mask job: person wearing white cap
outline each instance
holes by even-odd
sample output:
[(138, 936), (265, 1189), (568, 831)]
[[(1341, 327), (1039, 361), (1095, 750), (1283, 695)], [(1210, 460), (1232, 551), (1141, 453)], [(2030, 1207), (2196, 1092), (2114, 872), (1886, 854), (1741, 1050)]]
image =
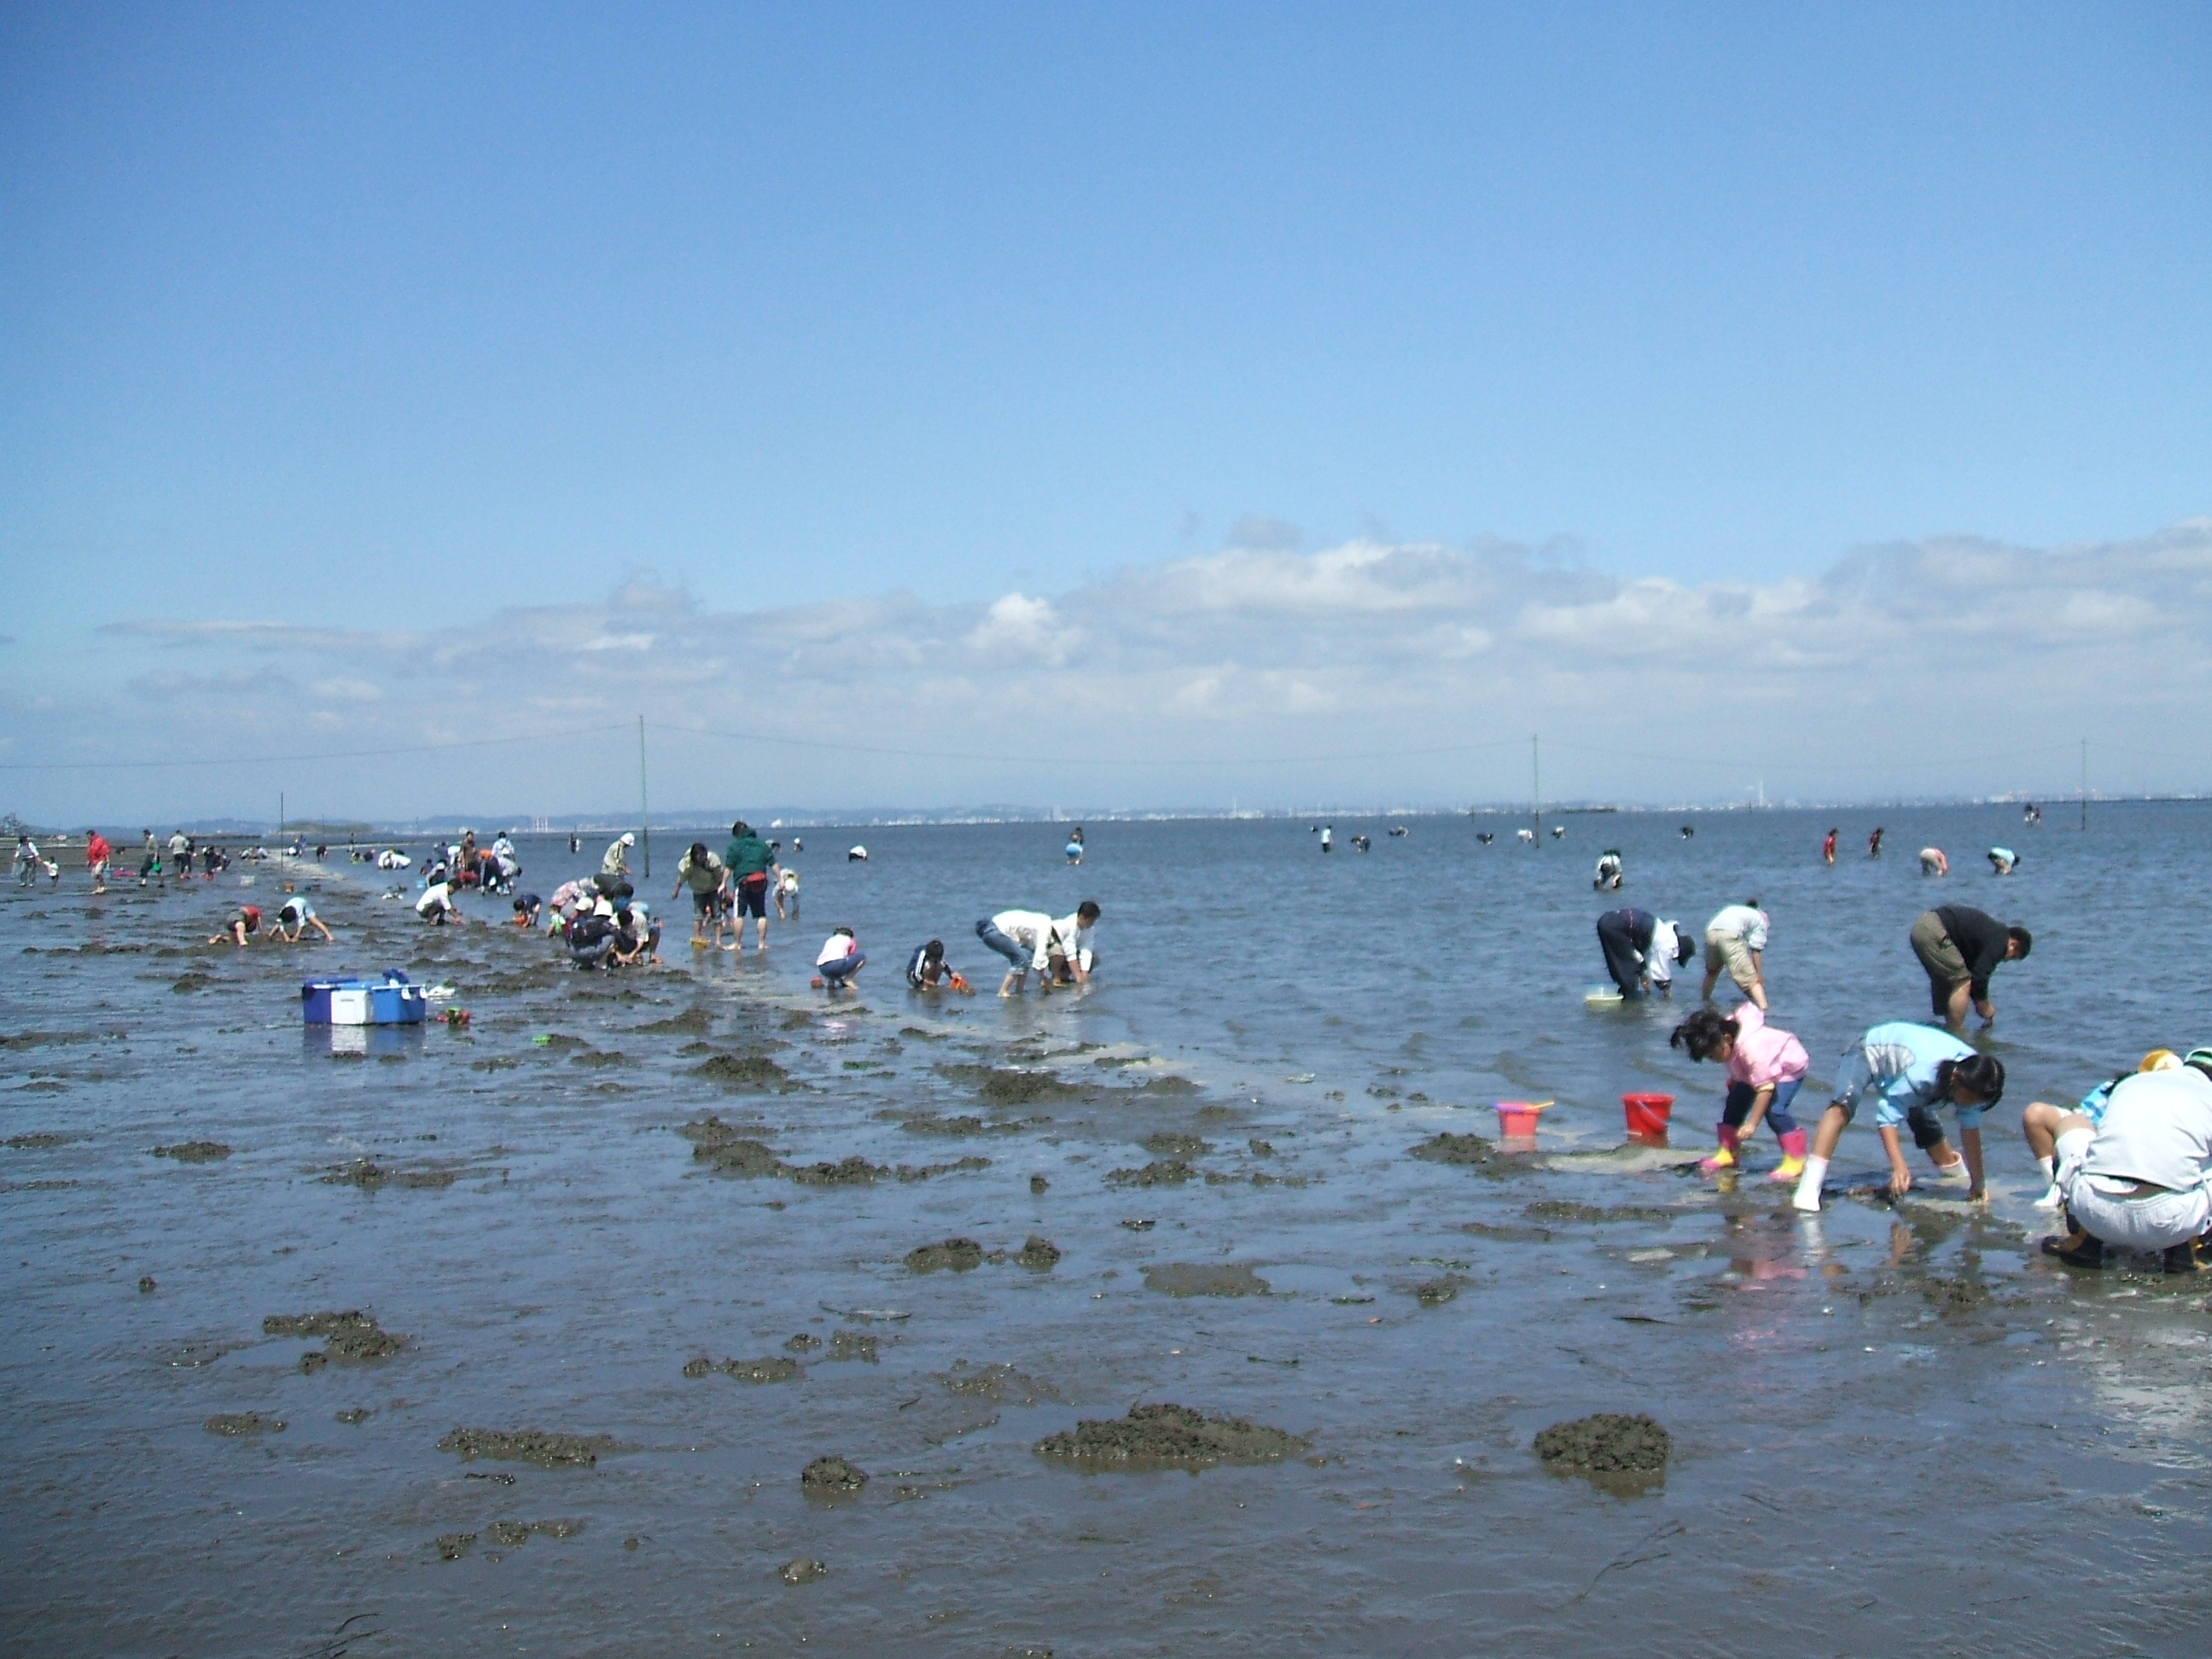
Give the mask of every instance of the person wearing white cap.
[(2212, 1046), (2191, 1051), (2178, 1068), (2140, 1073), (2115, 1083), (2097, 1123), (2081, 1114), (2067, 1113), (2057, 1125), (2057, 1184), (2064, 1200), (2069, 1234), (2043, 1241), (2042, 1251), (2079, 1267), (2102, 1267), (2108, 1248), (2162, 1254), (2167, 1273), (2198, 1272), (2209, 1265), (2203, 1252), (2212, 1229)]
[(603, 890), (617, 880), (627, 879), (629, 872), (627, 859), (629, 849), (637, 844), (635, 832), (625, 831), (608, 847), (603, 857), (599, 878)]

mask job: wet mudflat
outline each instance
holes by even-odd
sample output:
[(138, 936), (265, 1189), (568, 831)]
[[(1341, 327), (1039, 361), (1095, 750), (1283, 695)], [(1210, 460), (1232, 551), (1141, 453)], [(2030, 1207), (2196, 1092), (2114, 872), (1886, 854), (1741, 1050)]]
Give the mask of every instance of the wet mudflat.
[[(2168, 914), (2204, 823), (2147, 814), (2094, 848), (2043, 833), (2022, 877), (1941, 892), (2030, 920), (2039, 950), (1997, 984), (2012, 1092), (1990, 1126), (1995, 1204), (1978, 1214), (1946, 1191), (1837, 1201), (1811, 1226), (1755, 1177), (1724, 1192), (1680, 1165), (1701, 1143), (1716, 1083), (1665, 1049), (1666, 1011), (1585, 1011), (1577, 988), (1597, 975), (1583, 857), (1475, 850), (1464, 823), (1417, 819), (1412, 841), (1322, 865), (1299, 825), (1112, 826), (1075, 872), (1036, 830), (870, 831), (871, 866), (805, 864), (810, 922), (776, 931), (769, 960), (694, 956), (673, 911), (663, 972), (584, 978), (511, 929), (426, 930), (351, 868), (317, 895), (339, 947), (201, 949), (230, 890), (0, 896), (27, 952), (0, 962), (0, 1411), (10, 1446), (0, 1472), (0, 1646), (31, 1654), (773, 1652), (1124, 1655), (1230, 1652), (2201, 1653), (2212, 1515), (2212, 1286), (2039, 1262), (2017, 1104), (2084, 1089), (2154, 1042), (2212, 1037), (2206, 997), (2155, 997), (2124, 970), (2149, 930), (2202, 961), (2206, 924)], [(1805, 821), (1777, 813), (1672, 843), (1672, 820), (1605, 820), (1630, 857), (1631, 902), (1688, 915), (1759, 890), (1776, 915), (1776, 1013), (1824, 1061), (1859, 1026), (1920, 1006), (1903, 933), (1932, 895), (1902, 867), (1810, 869)], [(804, 988), (819, 933), (850, 921), (877, 962), (1017, 898), (1062, 909), (1087, 892), (1107, 905), (1109, 974), (1080, 998), (924, 1001), (870, 969), (859, 998), (831, 1006)], [(296, 1023), (301, 977), (394, 965), (455, 988), (469, 1028), (368, 1035), (356, 1051)], [(1366, 926), (1427, 913), (1512, 916), (1510, 934), (1408, 975), (1394, 961), (1311, 971)], [(1675, 1146), (1620, 1150), (1620, 1091), (1677, 1092)], [(1491, 1098), (1558, 1098), (1534, 1155), (1500, 1148)], [(1971, 848), (1982, 818), (1891, 818), (1892, 839)], [(1233, 937), (1260, 953), (1230, 993), (1206, 954)], [(1871, 1138), (1853, 1134), (1838, 1170), (1875, 1167)]]

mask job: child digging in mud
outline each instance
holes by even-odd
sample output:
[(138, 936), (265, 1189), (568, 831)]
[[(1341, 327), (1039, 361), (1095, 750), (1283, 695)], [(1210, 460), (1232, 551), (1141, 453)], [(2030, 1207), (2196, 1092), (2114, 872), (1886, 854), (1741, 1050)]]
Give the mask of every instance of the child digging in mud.
[(1795, 1035), (1766, 1024), (1765, 1013), (1755, 1004), (1745, 1003), (1725, 1017), (1711, 1007), (1699, 1007), (1673, 1030), (1669, 1045), (1686, 1049), (1693, 1060), (1714, 1060), (1726, 1065), (1728, 1079), (1716, 1153), (1700, 1162), (1700, 1171), (1710, 1173), (1736, 1170), (1762, 1119), (1771, 1123), (1782, 1149), (1782, 1162), (1766, 1178), (1776, 1182), (1797, 1180), (1805, 1168), (1808, 1134), (1789, 1109), (1809, 1067), (1807, 1052)]
[[(1980, 1127), (1982, 1115), (2002, 1098), (2006, 1075), (2002, 1061), (1976, 1051), (1946, 1031), (1908, 1022), (1891, 1022), (1872, 1027), (1846, 1056), (1837, 1093), (1823, 1115), (1792, 1201), (1801, 1212), (1814, 1213), (1820, 1209), (1822, 1183), (1840, 1136), (1865, 1098), (1874, 1101), (1876, 1125), (1890, 1165), (1889, 1194), (1900, 1198), (1914, 1183), (1900, 1146), (1899, 1125), (1910, 1124), (1917, 1145), (1930, 1158), (1939, 1178), (1967, 1177), (1970, 1200), (1979, 1201), (1986, 1197)], [(1947, 1104), (1954, 1109), (1960, 1132), (1962, 1156), (1952, 1153), (1937, 1113)]]

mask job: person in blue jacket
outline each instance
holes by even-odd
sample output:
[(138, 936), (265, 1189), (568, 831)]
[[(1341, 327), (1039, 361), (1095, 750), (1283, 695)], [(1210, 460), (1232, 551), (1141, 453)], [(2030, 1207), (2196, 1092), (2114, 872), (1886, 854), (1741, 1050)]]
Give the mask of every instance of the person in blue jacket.
[[(1890, 1194), (1901, 1197), (1913, 1184), (1899, 1130), (1908, 1124), (1942, 1178), (1966, 1174), (1971, 1199), (1986, 1197), (1980, 1123), (1986, 1109), (2001, 1100), (2005, 1081), (2003, 1064), (1939, 1029), (1908, 1022), (1889, 1022), (1872, 1027), (1845, 1056), (1836, 1093), (1824, 1113), (1793, 1199), (1796, 1209), (1810, 1214), (1820, 1210), (1823, 1182), (1839, 1138), (1863, 1104), (1872, 1103), (1875, 1125), (1891, 1167)], [(1963, 1157), (1952, 1153), (1937, 1114), (1947, 1106), (1955, 1113)]]

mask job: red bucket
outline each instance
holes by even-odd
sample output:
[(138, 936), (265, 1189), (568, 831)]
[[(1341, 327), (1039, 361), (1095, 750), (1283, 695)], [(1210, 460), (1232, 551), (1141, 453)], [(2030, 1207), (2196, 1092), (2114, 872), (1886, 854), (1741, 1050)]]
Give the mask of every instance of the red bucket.
[(1674, 1098), (1671, 1095), (1651, 1093), (1630, 1093), (1622, 1095), (1628, 1133), (1633, 1136), (1664, 1138), (1668, 1132)]

